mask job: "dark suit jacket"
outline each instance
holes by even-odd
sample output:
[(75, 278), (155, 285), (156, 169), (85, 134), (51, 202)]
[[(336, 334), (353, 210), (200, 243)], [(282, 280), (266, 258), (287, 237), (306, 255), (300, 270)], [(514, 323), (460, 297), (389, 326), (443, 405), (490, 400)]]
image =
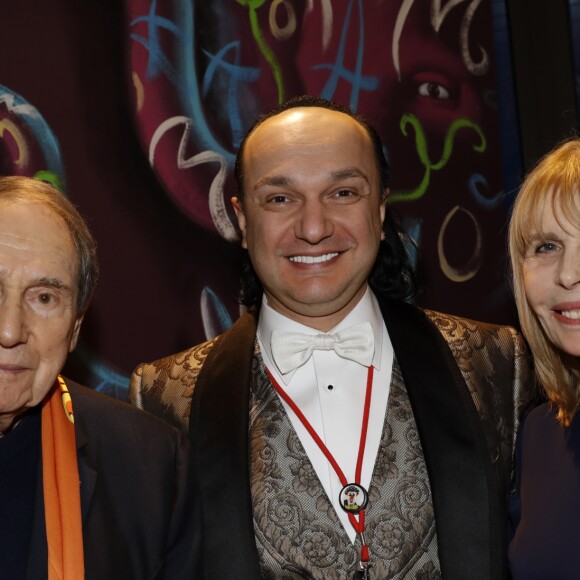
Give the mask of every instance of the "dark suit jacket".
[[(197, 496), (191, 488), (187, 457), (188, 444), (177, 430), (147, 413), (142, 412), (124, 403), (67, 380), (74, 409), (83, 524), (83, 536), (86, 580), (104, 580), (191, 579), (195, 577), (194, 566), (199, 559), (199, 543), (194, 544), (193, 531), (196, 517), (201, 517), (192, 504)], [(47, 577), (47, 552), (43, 504), (35, 510), (35, 519), (26, 580), (36, 580)], [(42, 502), (42, 481), (36, 497)]]
[[(521, 410), (527, 403), (526, 386), (531, 384), (529, 362), (522, 339), (514, 329), (484, 324), (434, 312), (425, 312), (400, 301), (382, 301), (381, 309), (405, 382), (417, 424), (428, 470), (434, 505), (441, 571), (444, 580), (496, 580), (507, 577), (504, 531), (507, 519), (506, 503), (510, 483), (515, 434)], [(200, 478), (200, 493), (203, 504), (213, 506), (204, 516), (204, 558), (206, 575), (211, 578), (247, 580), (260, 577), (252, 517), (248, 452), (248, 417), (250, 372), (255, 343), (256, 321), (252, 315), (245, 315), (223, 335), (187, 351), (138, 368), (131, 379), (130, 401), (189, 431)]]

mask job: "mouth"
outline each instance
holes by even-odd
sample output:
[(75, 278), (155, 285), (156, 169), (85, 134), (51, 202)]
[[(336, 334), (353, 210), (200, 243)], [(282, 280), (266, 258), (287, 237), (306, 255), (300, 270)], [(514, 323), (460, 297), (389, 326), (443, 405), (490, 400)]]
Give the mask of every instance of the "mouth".
[(289, 260), (294, 263), (311, 264), (318, 264), (327, 262), (333, 259), (339, 255), (338, 251), (329, 253), (318, 256), (298, 255), (289, 257)]
[(556, 310), (557, 314), (558, 314), (563, 317), (572, 320), (580, 320), (580, 310)]
[(18, 373), (27, 370), (26, 368), (19, 365), (9, 364), (1, 364), (0, 362), (0, 372), (14, 373)]

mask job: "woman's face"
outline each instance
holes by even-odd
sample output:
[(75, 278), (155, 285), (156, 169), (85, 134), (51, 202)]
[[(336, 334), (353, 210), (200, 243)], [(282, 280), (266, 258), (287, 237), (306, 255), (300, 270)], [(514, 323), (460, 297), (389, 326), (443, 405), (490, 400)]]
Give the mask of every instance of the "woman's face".
[(575, 357), (580, 357), (580, 223), (573, 223), (564, 217), (557, 204), (554, 208), (550, 200), (543, 209), (540, 231), (534, 232), (524, 259), (523, 268), (524, 286), (527, 299), (551, 342), (564, 352)]

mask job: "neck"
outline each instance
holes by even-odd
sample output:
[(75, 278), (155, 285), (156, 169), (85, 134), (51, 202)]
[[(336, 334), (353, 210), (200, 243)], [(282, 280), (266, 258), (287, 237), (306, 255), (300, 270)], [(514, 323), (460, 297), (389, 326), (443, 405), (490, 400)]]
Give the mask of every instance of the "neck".
[(6, 414), (0, 414), (0, 437), (2, 437), (8, 433), (12, 429), (16, 426), (20, 419), (21, 415), (12, 413)]
[(270, 295), (266, 294), (267, 302), (270, 307), (277, 312), (290, 319), (321, 332), (327, 332), (338, 325), (357, 305), (364, 296), (368, 287), (366, 284), (344, 305), (337, 307), (333, 307), (333, 303), (305, 305), (299, 310), (283, 304)]

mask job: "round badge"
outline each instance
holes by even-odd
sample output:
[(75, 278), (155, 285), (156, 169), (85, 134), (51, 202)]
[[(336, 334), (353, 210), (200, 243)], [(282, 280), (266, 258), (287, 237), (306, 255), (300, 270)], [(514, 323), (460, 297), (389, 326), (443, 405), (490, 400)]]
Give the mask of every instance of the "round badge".
[(343, 487), (339, 495), (340, 504), (343, 510), (348, 513), (357, 514), (366, 507), (368, 500), (368, 493), (363, 487), (357, 484), (351, 483)]

